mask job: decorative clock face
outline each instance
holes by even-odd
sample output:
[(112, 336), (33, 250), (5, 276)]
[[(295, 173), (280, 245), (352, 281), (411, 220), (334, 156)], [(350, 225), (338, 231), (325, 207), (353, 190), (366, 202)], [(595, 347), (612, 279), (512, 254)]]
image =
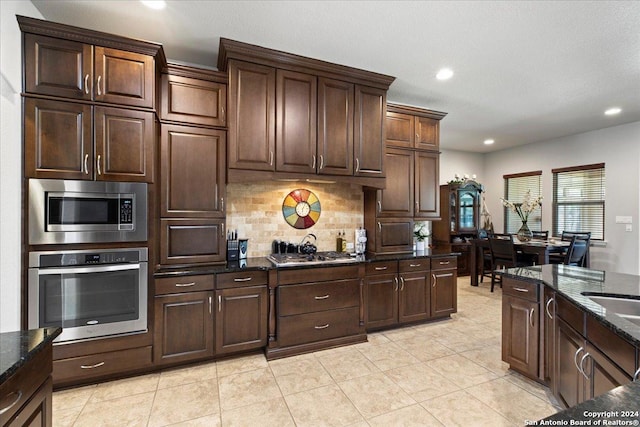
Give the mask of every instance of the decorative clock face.
[(282, 205), (283, 216), (288, 224), (297, 229), (305, 229), (311, 227), (318, 221), (321, 211), (320, 201), (314, 193), (305, 189), (298, 189), (289, 193), (285, 198)]

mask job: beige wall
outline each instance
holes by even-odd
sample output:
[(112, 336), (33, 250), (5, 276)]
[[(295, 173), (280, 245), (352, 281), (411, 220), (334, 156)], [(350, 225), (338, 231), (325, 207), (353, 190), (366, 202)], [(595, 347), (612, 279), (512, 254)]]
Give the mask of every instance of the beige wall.
[[(354, 229), (363, 225), (363, 194), (362, 187), (356, 185), (274, 181), (245, 184), (227, 184), (227, 227), (232, 230), (237, 229), (240, 238), (249, 238), (249, 257), (265, 256), (271, 252), (272, 240), (285, 240), (298, 244), (308, 232), (316, 235), (318, 251), (335, 251), (337, 232), (345, 230), (347, 242), (354, 242)], [(295, 229), (286, 222), (282, 213), (282, 203), (288, 192), (300, 188), (307, 189), (316, 194), (321, 204), (321, 214), (317, 223), (306, 230)]]

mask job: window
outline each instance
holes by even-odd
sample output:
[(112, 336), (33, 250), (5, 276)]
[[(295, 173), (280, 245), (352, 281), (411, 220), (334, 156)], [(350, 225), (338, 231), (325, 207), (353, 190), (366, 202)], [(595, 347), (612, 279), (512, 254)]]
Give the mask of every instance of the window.
[[(532, 198), (536, 197), (541, 195), (541, 179), (542, 171), (529, 172), (509, 175), (504, 175), (505, 185), (505, 194), (504, 198), (514, 203), (521, 203), (528, 189)], [(504, 225), (505, 233), (512, 234), (516, 234), (522, 225), (522, 222), (518, 215), (505, 206), (504, 211), (504, 216), (505, 220)], [(542, 222), (541, 207), (530, 214), (527, 224), (531, 230), (537, 231), (541, 231)]]
[(604, 240), (605, 184), (605, 164), (597, 164), (564, 168), (552, 170), (553, 176), (553, 236), (560, 236), (562, 231), (585, 232), (591, 232), (591, 238), (595, 240)]

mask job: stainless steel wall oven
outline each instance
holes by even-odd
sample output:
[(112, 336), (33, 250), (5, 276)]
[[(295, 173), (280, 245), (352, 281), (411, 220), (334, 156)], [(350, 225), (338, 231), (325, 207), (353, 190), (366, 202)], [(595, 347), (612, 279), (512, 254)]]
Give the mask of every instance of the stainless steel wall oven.
[(59, 326), (63, 327), (63, 333), (54, 341), (61, 342), (143, 332), (147, 330), (147, 300), (148, 262), (147, 248), (57, 251), (30, 252), (29, 257), (28, 282), (28, 316), (29, 328)]
[(147, 241), (147, 183), (141, 183), (36, 179), (29, 179), (29, 207), (28, 211), (29, 239), (30, 245), (132, 241)]

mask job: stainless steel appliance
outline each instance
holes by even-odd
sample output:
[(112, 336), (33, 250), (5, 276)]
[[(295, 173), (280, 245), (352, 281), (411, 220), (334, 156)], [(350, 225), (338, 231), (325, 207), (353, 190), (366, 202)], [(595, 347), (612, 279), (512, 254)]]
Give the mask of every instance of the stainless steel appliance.
[(298, 266), (305, 265), (334, 264), (339, 264), (359, 262), (363, 260), (362, 256), (358, 257), (349, 255), (348, 253), (330, 252), (317, 252), (313, 254), (296, 253), (274, 254), (267, 255), (268, 260), (278, 267)]
[(29, 235), (29, 244), (52, 244), (139, 241), (147, 241), (147, 184), (142, 183), (37, 179), (29, 179), (29, 207), (28, 211)]
[(59, 326), (63, 327), (63, 333), (54, 341), (59, 342), (142, 332), (147, 331), (147, 283), (148, 261), (147, 248), (128, 248), (121, 249), (31, 252), (29, 256), (28, 283), (28, 316), (29, 328)]

